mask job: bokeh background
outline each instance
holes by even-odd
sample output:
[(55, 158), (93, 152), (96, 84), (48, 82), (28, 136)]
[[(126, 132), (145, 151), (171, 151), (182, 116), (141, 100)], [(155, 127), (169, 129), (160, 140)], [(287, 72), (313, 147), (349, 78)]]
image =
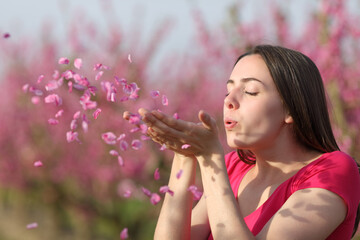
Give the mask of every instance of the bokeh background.
[[(71, 1), (19, 0), (1, 1), (0, 18), (0, 240), (55, 239), (120, 239), (120, 233), (124, 228), (128, 229), (128, 239), (151, 239), (161, 203), (154, 205), (144, 193), (144, 188), (163, 197), (158, 188), (167, 184), (172, 154), (143, 138), (141, 131), (134, 131), (134, 125), (121, 119), (124, 111), (136, 112), (139, 107), (161, 110), (169, 114), (177, 113), (180, 118), (196, 121), (197, 111), (204, 108), (221, 122), (225, 83), (237, 56), (253, 45), (264, 43), (280, 45), (298, 50), (310, 56), (319, 67), (326, 86), (333, 128), (340, 148), (360, 161), (360, 63), (360, 2), (356, 0), (300, 0), (208, 1), (202, 0), (158, 1), (83, 0)], [(91, 99), (102, 111), (96, 120), (93, 116), (94, 108), (84, 108), (79, 103), (89, 89)], [(81, 116), (73, 128), (78, 134), (79, 141), (68, 142), (66, 138), (73, 116), (78, 110)], [(134, 82), (140, 88), (137, 99), (125, 101), (124, 79), (128, 87)], [(114, 144), (106, 144), (101, 135), (107, 132), (126, 136)], [(54, 93), (63, 98), (60, 106), (44, 101), (46, 96)], [(49, 124), (47, 120), (54, 117), (59, 110), (65, 111), (56, 125)], [(70, 72), (83, 77), (84, 85), (63, 74)], [(116, 156), (109, 154), (111, 150), (117, 151), (124, 161), (124, 166), (120, 166)], [(84, 65), (79, 69), (73, 67), (73, 60), (80, 57)], [(67, 57), (71, 62), (66, 65), (57, 63), (60, 57)], [(141, 148), (131, 147), (132, 140), (139, 140), (142, 144)], [(56, 83), (56, 89), (47, 91), (48, 83)], [(150, 93), (156, 89), (161, 95), (155, 99)], [(156, 168), (160, 174), (160, 180), (153, 179)], [(102, 63), (106, 67), (94, 70), (94, 65)], [(107, 97), (111, 93), (116, 94), (115, 102)], [(27, 228), (30, 223), (37, 223), (37, 228)], [(41, 161), (44, 166), (34, 167), (36, 161)], [(224, 132), (221, 126), (221, 139), (224, 143)], [(101, 70), (103, 74), (97, 81), (96, 76)], [(168, 100), (168, 105), (163, 104), (164, 95)], [(69, 92), (70, 81), (75, 87)], [(130, 145), (124, 149), (124, 141)], [(45, 79), (39, 81), (41, 74)]]

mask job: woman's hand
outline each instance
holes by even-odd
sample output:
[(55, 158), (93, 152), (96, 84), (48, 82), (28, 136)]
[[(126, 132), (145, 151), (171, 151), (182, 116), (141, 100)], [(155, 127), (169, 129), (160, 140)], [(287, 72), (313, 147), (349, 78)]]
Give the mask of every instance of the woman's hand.
[(193, 123), (171, 117), (159, 111), (150, 111), (143, 108), (139, 109), (139, 113), (142, 117), (143, 122), (148, 126), (148, 134), (156, 143), (165, 144), (167, 148), (177, 153), (188, 156), (201, 156), (210, 155), (214, 153), (222, 153), (222, 147), (218, 138), (218, 129), (215, 120), (203, 111), (200, 111), (198, 115), (200, 123)]

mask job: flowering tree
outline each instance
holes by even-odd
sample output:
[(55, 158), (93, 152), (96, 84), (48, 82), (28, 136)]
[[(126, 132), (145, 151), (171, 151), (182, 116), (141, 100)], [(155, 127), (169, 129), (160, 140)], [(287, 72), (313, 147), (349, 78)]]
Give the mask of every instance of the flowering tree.
[[(31, 207), (39, 210), (44, 204), (51, 205), (51, 215), (55, 222), (51, 239), (61, 238), (67, 232), (72, 237), (110, 239), (119, 234), (121, 238), (147, 239), (152, 233), (159, 207), (155, 206), (165, 194), (173, 194), (166, 186), (171, 155), (163, 147), (148, 141), (136, 111), (141, 107), (160, 110), (180, 118), (195, 121), (198, 110), (204, 109), (221, 122), (225, 83), (236, 57), (247, 48), (265, 39), (265, 26), (257, 22), (245, 24), (239, 22), (236, 13), (238, 9), (234, 7), (230, 12), (231, 20), (225, 28), (208, 29), (199, 12), (194, 11), (194, 22), (197, 29), (197, 51), (178, 56), (167, 56), (156, 74), (149, 75), (149, 66), (158, 46), (168, 30), (169, 25), (160, 26), (146, 46), (141, 46), (137, 40), (141, 38), (135, 30), (133, 34), (125, 34), (114, 24), (109, 27), (108, 34), (97, 32), (94, 26), (80, 21), (75, 21), (68, 31), (69, 41), (59, 43), (48, 37), (37, 44), (40, 39), (28, 39), (17, 42), (13, 41), (10, 33), (4, 33), (0, 43), (1, 53), (6, 62), (0, 88), (1, 99), (0, 104), (0, 170), (1, 196), (4, 203), (12, 196), (30, 198), (34, 202)], [(360, 132), (358, 128), (360, 121), (359, 82), (360, 70), (355, 67), (360, 57), (358, 36), (360, 32), (353, 15), (348, 14), (343, 2), (339, 1), (323, 1), (300, 38), (296, 39), (290, 35), (287, 18), (279, 6), (273, 9), (274, 43), (302, 51), (313, 59), (322, 73), (332, 107), (332, 118), (337, 139), (342, 150), (359, 159)], [(34, 222), (27, 228), (37, 228), (41, 236), (43, 224), (36, 215), (30, 214)], [(123, 111), (133, 112), (129, 121), (122, 120)], [(199, 192), (194, 185), (190, 190), (198, 198)], [(51, 31), (47, 27), (43, 35), (52, 36)], [(81, 231), (81, 226), (85, 226), (88, 231)]]

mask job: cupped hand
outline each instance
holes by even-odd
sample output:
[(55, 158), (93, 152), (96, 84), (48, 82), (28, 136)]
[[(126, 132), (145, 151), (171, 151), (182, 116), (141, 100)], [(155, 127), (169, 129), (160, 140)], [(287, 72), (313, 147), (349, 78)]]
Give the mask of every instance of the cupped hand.
[(161, 112), (157, 111), (151, 111), (141, 108), (138, 113), (142, 116), (142, 120), (148, 127), (148, 134), (152, 139), (152, 140), (161, 144), (165, 144), (167, 148), (177, 153), (189, 156), (195, 156), (210, 155), (214, 153), (222, 153), (222, 148), (218, 136), (218, 130), (215, 119), (203, 111), (200, 111), (198, 115), (200, 123), (196, 123), (185, 121), (180, 119), (176, 119)]

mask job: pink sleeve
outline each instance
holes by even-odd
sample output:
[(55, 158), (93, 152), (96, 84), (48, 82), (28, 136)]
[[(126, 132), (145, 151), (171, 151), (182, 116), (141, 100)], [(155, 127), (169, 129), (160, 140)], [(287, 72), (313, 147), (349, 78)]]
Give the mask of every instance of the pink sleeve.
[(359, 203), (360, 195), (360, 177), (357, 165), (353, 159), (345, 153), (338, 151), (330, 153), (325, 153), (319, 161), (315, 161), (297, 178), (292, 190), (294, 192), (297, 190), (308, 188), (322, 188), (330, 191), (340, 196), (346, 204), (348, 209), (348, 214), (355, 213)]

